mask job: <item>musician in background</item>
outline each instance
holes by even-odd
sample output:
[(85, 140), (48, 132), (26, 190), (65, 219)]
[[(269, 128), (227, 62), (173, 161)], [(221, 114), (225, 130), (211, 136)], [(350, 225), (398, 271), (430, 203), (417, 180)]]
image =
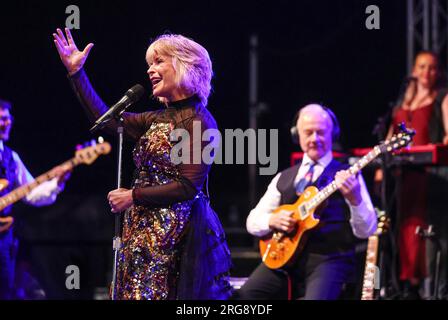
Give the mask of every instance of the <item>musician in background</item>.
[(332, 152), (332, 145), (339, 133), (339, 126), (336, 118), (331, 110), (316, 104), (311, 104), (302, 108), (296, 115), (292, 132), (295, 139), (297, 134), (304, 156), (302, 162), (277, 174), (271, 182), (266, 192), (257, 205), (250, 213), (247, 219), (247, 231), (256, 237), (263, 237), (276, 230), (288, 233), (293, 231), (297, 221), (291, 217), (291, 213), (283, 212), (271, 214), (280, 205), (294, 203), (307, 185), (314, 185), (320, 190), (335, 179), (340, 190), (330, 197), (327, 203), (316, 216), (321, 220), (317, 228), (308, 231), (309, 237), (301, 254), (293, 266), (283, 270), (268, 269), (263, 263), (259, 265), (239, 292), (240, 299), (278, 299), (286, 298), (287, 273), (297, 286), (298, 295), (308, 300), (334, 300), (340, 297), (344, 284), (352, 281), (355, 269), (354, 248), (356, 238), (364, 239), (373, 234), (377, 226), (376, 217), (371, 200), (361, 175), (352, 176), (345, 170), (349, 167), (333, 159)]
[[(13, 119), (11, 112), (11, 103), (0, 99), (0, 179), (6, 179), (9, 183), (7, 187), (3, 188), (0, 192), (0, 196), (3, 196), (20, 186), (33, 181), (34, 179), (21, 160), (18, 154), (4, 144), (8, 141)], [(0, 300), (14, 299), (14, 274), (16, 253), (18, 248), (18, 241), (14, 236), (12, 226), (9, 229), (0, 233)], [(40, 206), (49, 205), (55, 202), (58, 194), (64, 189), (64, 185), (70, 174), (61, 166), (53, 168), (57, 177), (49, 181), (43, 183), (30, 192), (24, 199), (25, 202), (34, 206)], [(12, 208), (9, 206), (0, 212), (0, 217), (6, 217), (11, 215)]]
[[(405, 299), (420, 299), (419, 290), (424, 281), (434, 269), (432, 260), (434, 246), (416, 233), (417, 228), (426, 229), (431, 222), (436, 224), (436, 232), (440, 236), (448, 233), (445, 226), (448, 222), (446, 212), (446, 203), (442, 203), (446, 195), (448, 176), (446, 168), (404, 167), (400, 175), (400, 189), (397, 202), (398, 212), (398, 246), (400, 261), (400, 270), (399, 277), (403, 284)], [(432, 143), (441, 143), (448, 144), (448, 100), (447, 91), (442, 89), (442, 75), (439, 69), (438, 57), (434, 53), (427, 51), (422, 51), (416, 57), (411, 77), (404, 94), (399, 100), (392, 114), (392, 122), (386, 139), (390, 138), (396, 129), (398, 124), (404, 122), (407, 128), (413, 128), (416, 132), (411, 145), (415, 146), (426, 145)], [(381, 171), (377, 171), (375, 178), (376, 182), (381, 182), (383, 175)], [(446, 279), (446, 271), (442, 270), (442, 276)], [(431, 257), (428, 262), (427, 253)], [(444, 257), (446, 261), (446, 247)]]

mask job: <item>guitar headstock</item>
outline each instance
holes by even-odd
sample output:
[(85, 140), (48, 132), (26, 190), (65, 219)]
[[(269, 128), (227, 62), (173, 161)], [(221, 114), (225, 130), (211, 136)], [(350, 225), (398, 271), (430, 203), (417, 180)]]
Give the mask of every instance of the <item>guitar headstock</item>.
[(387, 232), (390, 227), (390, 218), (386, 215), (385, 211), (380, 210), (377, 208), (375, 208), (375, 213), (376, 211), (378, 221), (377, 224), (377, 229), (375, 233), (375, 235), (380, 235), (386, 232)]
[(390, 152), (398, 150), (409, 145), (412, 141), (413, 137), (415, 134), (415, 130), (406, 128), (404, 124), (405, 123), (402, 123), (398, 125), (400, 132), (394, 135), (388, 140), (387, 140), (379, 146), (381, 152)]
[(80, 161), (78, 162), (89, 165), (93, 163), (100, 155), (108, 154), (111, 150), (111, 146), (108, 142), (104, 142), (104, 141), (101, 137), (98, 139), (98, 143), (94, 140), (93, 140), (84, 146), (78, 146), (74, 157)]

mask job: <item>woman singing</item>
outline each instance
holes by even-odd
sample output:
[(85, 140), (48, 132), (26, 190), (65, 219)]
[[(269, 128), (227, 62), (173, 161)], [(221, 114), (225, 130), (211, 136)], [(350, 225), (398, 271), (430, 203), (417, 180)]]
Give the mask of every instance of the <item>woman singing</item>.
[[(176, 165), (170, 156), (174, 144), (169, 136), (174, 129), (185, 129), (190, 135), (189, 150), (191, 154), (198, 152), (193, 146), (205, 147), (201, 134), (193, 135), (193, 125), (200, 124), (201, 133), (208, 129), (217, 129), (216, 121), (206, 107), (211, 88), (212, 66), (208, 53), (201, 45), (181, 35), (166, 34), (158, 37), (146, 51), (147, 71), (154, 95), (165, 105), (163, 109), (136, 114), (123, 113), (125, 136), (136, 142), (133, 157), (136, 167), (132, 190), (122, 188), (111, 191), (107, 196), (113, 213), (125, 212), (122, 239), (117, 275), (116, 293), (118, 299), (227, 299), (231, 293), (228, 277), (230, 266), (230, 254), (221, 224), (202, 191), (211, 166), (202, 160), (198, 163), (191, 160)], [(89, 43), (83, 51), (78, 50), (69, 30), (65, 28), (65, 34), (59, 29), (52, 36), (60, 57), (68, 72), (72, 86), (90, 119), (95, 120), (109, 109), (94, 90), (83, 68), (84, 64), (93, 44)], [(110, 123), (107, 129), (114, 129), (118, 123)]]

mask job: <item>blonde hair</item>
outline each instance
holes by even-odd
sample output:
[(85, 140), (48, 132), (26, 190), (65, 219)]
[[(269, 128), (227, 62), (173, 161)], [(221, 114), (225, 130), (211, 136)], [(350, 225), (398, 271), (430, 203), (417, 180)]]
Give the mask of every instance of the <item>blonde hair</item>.
[[(211, 80), (213, 75), (212, 64), (208, 53), (206, 49), (194, 41), (181, 35), (171, 34), (164, 34), (154, 40), (147, 49), (146, 58), (150, 64), (153, 60), (155, 55), (165, 55), (171, 57), (173, 62), (173, 66), (176, 71), (176, 76), (175, 80), (177, 85), (191, 95), (196, 94), (200, 99), (203, 105), (206, 106), (211, 89)], [(167, 103), (167, 99), (162, 97), (157, 98), (163, 103)]]

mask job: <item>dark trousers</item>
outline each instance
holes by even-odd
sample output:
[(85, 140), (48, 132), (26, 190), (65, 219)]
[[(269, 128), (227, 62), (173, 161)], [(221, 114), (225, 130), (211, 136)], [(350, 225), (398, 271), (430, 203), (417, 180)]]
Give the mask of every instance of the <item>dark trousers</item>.
[(0, 300), (13, 299), (14, 277), (15, 262), (17, 247), (17, 241), (14, 237), (11, 229), (7, 231), (0, 234)]
[(306, 300), (335, 300), (339, 298), (346, 283), (351, 282), (353, 279), (355, 268), (354, 254), (334, 255), (325, 255), (309, 253), (301, 255), (296, 264), (288, 272), (281, 270), (273, 270), (266, 267), (263, 263), (258, 266), (238, 293), (238, 298), (243, 300), (288, 299), (288, 275), (292, 278), (292, 291), (295, 298)]

